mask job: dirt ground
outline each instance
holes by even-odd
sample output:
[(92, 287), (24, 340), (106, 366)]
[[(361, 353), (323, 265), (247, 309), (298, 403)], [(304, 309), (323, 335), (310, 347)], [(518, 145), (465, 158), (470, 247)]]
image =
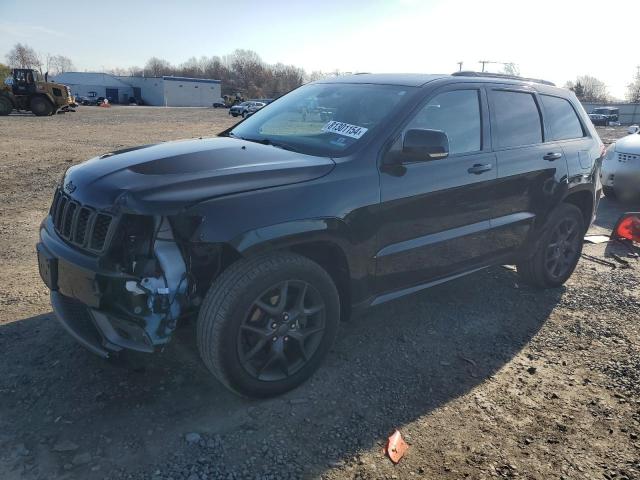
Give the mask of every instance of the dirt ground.
[[(166, 350), (153, 356), (129, 355), (117, 361), (105, 362), (78, 346), (53, 319), (46, 289), (38, 277), (34, 247), (39, 223), (46, 214), (56, 182), (68, 166), (116, 148), (180, 138), (210, 136), (234, 123), (224, 110), (132, 107), (83, 107), (77, 113), (41, 118), (21, 114), (0, 118), (0, 479), (280, 479), (284, 478), (363, 479), (445, 478), (608, 479), (640, 479), (640, 262), (630, 258), (631, 268), (614, 268), (583, 258), (565, 288), (540, 292), (520, 284), (513, 269), (497, 267), (379, 307), (346, 324), (327, 362), (308, 384), (282, 397), (265, 401), (242, 400), (229, 393), (207, 373), (196, 352), (192, 325), (186, 325)], [(411, 447), (396, 467), (380, 452), (386, 438), (397, 427)], [(623, 207), (603, 198), (593, 232), (608, 233)], [(586, 253), (603, 259), (615, 246), (585, 245)], [(622, 135), (625, 129), (600, 129), (603, 139), (610, 141)]]

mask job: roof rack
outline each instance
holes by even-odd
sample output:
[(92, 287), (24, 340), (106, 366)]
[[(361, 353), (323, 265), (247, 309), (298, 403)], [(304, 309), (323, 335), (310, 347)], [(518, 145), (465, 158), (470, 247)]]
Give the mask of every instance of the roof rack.
[(452, 73), (452, 76), (477, 77), (496, 78), (518, 80), (539, 83), (552, 86), (556, 86), (554, 83), (546, 80), (531, 78), (517, 76), (513, 75), (505, 74), (484, 72), (466, 71), (459, 71)]

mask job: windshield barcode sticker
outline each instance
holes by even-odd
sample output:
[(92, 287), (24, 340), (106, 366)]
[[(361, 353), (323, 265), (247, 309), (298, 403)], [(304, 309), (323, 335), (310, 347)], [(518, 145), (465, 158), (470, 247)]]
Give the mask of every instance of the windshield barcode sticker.
[(361, 138), (367, 131), (369, 129), (362, 127), (358, 126), (336, 121), (329, 121), (321, 130), (328, 133), (333, 133), (357, 139)]

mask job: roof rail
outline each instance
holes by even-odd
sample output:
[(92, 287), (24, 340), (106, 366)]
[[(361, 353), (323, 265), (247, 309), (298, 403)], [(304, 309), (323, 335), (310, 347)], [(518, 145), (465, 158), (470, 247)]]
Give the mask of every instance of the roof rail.
[(556, 86), (554, 83), (546, 80), (532, 78), (522, 77), (514, 75), (495, 73), (486, 72), (464, 71), (459, 71), (452, 73), (452, 76), (477, 77), (496, 78), (518, 80), (539, 83), (552, 86)]

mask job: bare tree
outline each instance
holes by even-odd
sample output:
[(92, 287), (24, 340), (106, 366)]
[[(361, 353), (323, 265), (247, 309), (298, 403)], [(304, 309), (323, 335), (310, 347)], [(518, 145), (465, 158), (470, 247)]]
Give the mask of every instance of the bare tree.
[(631, 103), (640, 103), (640, 68), (639, 68), (632, 81), (627, 87), (627, 91), (626, 96), (627, 100)]
[(518, 65), (514, 63), (506, 63), (503, 65), (503, 69), (502, 73), (509, 75), (516, 76), (520, 76), (520, 70)]
[(107, 73), (108, 73), (115, 76), (128, 76), (130, 73), (130, 69), (120, 67), (116, 67), (107, 71)]
[(42, 70), (42, 62), (39, 56), (34, 49), (24, 44), (16, 43), (6, 56), (9, 66), (13, 68), (29, 68)]
[(46, 70), (52, 75), (56, 75), (74, 70), (74, 65), (70, 58), (62, 55), (53, 55), (47, 54), (46, 57), (45, 66)]
[(320, 71), (312, 71), (312, 72), (305, 76), (305, 82), (312, 82), (326, 78), (331, 74), (327, 73)]
[(231, 68), (233, 72), (233, 77), (237, 86), (241, 91), (245, 92), (251, 97), (256, 97), (264, 95), (261, 87), (264, 85), (267, 76), (265, 70), (265, 66), (262, 60), (258, 54), (252, 50), (236, 49), (231, 55)]
[(587, 75), (578, 76), (575, 82), (567, 82), (566, 87), (574, 91), (579, 100), (586, 102), (599, 103), (606, 103), (611, 99), (606, 86), (602, 81), (594, 77)]
[[(278, 97), (302, 85), (307, 78), (305, 71), (299, 67), (281, 64), (269, 65), (264, 62), (257, 53), (251, 50), (239, 49), (228, 55), (222, 56), (213, 56), (191, 57), (177, 67), (162, 59), (153, 57), (148, 60), (143, 70), (138, 67), (132, 67), (126, 70), (121, 68), (115, 68), (110, 71), (111, 74), (137, 76), (144, 75), (151, 76), (174, 75), (197, 78), (212, 78), (222, 81), (222, 95), (231, 95), (238, 93), (250, 98), (269, 97)], [(330, 75), (319, 72), (315, 72), (310, 76), (320, 78)]]
[(147, 76), (158, 77), (173, 74), (174, 68), (167, 60), (162, 59), (155, 57), (151, 57), (147, 62), (144, 69), (144, 74)]

